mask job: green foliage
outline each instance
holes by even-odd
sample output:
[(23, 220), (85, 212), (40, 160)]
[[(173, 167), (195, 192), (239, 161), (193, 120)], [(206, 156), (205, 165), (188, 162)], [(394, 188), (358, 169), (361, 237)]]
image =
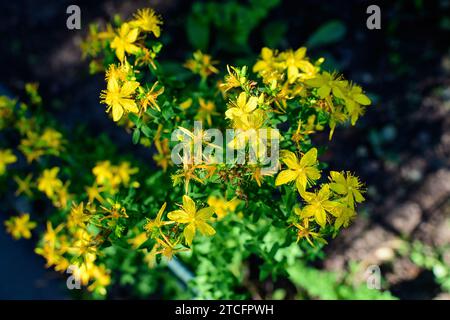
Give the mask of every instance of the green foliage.
[(314, 32), (308, 39), (306, 43), (309, 48), (314, 48), (332, 44), (337, 43), (342, 40), (345, 36), (347, 30), (345, 25), (341, 21), (337, 20), (332, 20), (325, 23)]
[(450, 246), (444, 246), (436, 248), (433, 248), (419, 242), (415, 242), (412, 247), (410, 254), (411, 260), (416, 264), (421, 267), (426, 269), (432, 271), (436, 280), (444, 291), (450, 293), (450, 267), (448, 259), (449, 259), (450, 250)]
[[(228, 0), (224, 1), (195, 2), (192, 7), (191, 12), (186, 21), (186, 27), (187, 37), (194, 49), (213, 51), (223, 50), (231, 52), (247, 52), (251, 49), (248, 44), (248, 40), (251, 33), (268, 14), (271, 9), (279, 4), (280, 0), (262, 0), (260, 1), (252, 0), (244, 4), (242, 2), (233, 0)], [(269, 38), (267, 31), (265, 34), (268, 41), (268, 45), (276, 43), (277, 39), (285, 30), (285, 26), (278, 26), (277, 35), (275, 34)], [(211, 47), (212, 42), (211, 37), (214, 37), (214, 47)]]
[(296, 265), (290, 266), (287, 270), (290, 279), (298, 286), (305, 291), (306, 297), (313, 298), (317, 298), (331, 300), (339, 299), (362, 300), (384, 300), (395, 299), (388, 291), (384, 292), (368, 288), (365, 283), (359, 284), (354, 284), (354, 277), (351, 273), (347, 275), (343, 276), (336, 273), (318, 270), (301, 263), (297, 263)]

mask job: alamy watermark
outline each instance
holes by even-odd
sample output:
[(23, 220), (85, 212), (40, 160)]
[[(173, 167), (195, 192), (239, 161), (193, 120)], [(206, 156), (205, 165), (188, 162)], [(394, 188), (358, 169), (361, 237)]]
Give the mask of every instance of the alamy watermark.
[(379, 266), (377, 265), (370, 265), (366, 270), (364, 276), (365, 274), (367, 288), (375, 290), (380, 290), (381, 288), (381, 270)]
[(67, 279), (66, 284), (68, 289), (70, 290), (77, 289), (81, 289), (81, 279), (79, 267), (76, 265), (71, 265), (67, 268), (66, 272), (67, 274), (71, 274)]
[(79, 6), (77, 5), (69, 5), (66, 10), (66, 14), (70, 14), (69, 15), (66, 21), (66, 27), (70, 30), (80, 30), (81, 28), (81, 10)]
[(381, 10), (379, 6), (377, 5), (371, 5), (367, 7), (366, 12), (366, 13), (371, 15), (366, 19), (366, 25), (369, 30), (380, 29), (381, 29)]

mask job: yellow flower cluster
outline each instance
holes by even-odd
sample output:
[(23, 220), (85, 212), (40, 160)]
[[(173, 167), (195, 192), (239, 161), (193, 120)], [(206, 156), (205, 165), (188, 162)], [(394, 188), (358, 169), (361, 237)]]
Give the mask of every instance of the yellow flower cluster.
[(331, 182), (323, 184), (315, 191), (311, 192), (306, 190), (313, 186), (321, 177), (317, 159), (317, 149), (312, 148), (299, 159), (294, 152), (283, 150), (282, 161), (288, 167), (279, 173), (274, 184), (278, 186), (294, 182), (297, 190), (304, 201), (305, 205), (301, 208), (295, 206), (294, 211), (300, 221), (293, 224), (297, 229), (298, 239), (305, 238), (309, 243), (313, 245), (311, 237), (323, 242), (325, 241), (318, 232), (313, 231), (313, 226), (311, 222), (314, 221), (320, 228), (324, 228), (328, 224), (334, 223), (335, 230), (338, 230), (342, 226), (347, 227), (352, 219), (356, 216), (355, 208), (355, 204), (364, 201), (362, 194), (362, 185), (358, 178), (349, 173), (331, 171), (329, 179)]
[(35, 127), (28, 121), (20, 123), (26, 126), (27, 125), (31, 125), (31, 127), (25, 130), (25, 137), (22, 139), (18, 148), (25, 156), (28, 162), (30, 163), (38, 159), (44, 155), (50, 155), (59, 156), (64, 149), (65, 142), (61, 133), (52, 128), (48, 127), (44, 129), (41, 133), (38, 133)]
[(89, 36), (82, 44), (83, 56), (91, 56), (98, 59), (91, 61), (91, 70), (95, 72), (103, 69), (102, 65), (103, 61), (97, 57), (107, 48), (113, 51), (119, 63), (108, 64), (106, 74), (107, 88), (101, 92), (101, 102), (108, 106), (105, 112), (111, 112), (113, 120), (117, 122), (122, 118), (124, 114), (131, 113), (142, 115), (149, 107), (160, 112), (161, 110), (156, 98), (164, 92), (164, 87), (155, 82), (150, 88), (142, 86), (136, 79), (135, 72), (129, 61), (134, 61), (133, 66), (151, 65), (155, 70), (157, 67), (154, 60), (159, 49), (155, 47), (150, 49), (145, 46), (146, 37), (151, 34), (158, 39), (160, 35), (161, 18), (152, 9), (146, 8), (138, 11), (131, 20), (122, 23), (115, 29), (109, 24), (105, 31), (99, 32), (97, 26), (91, 26)]
[[(70, 270), (75, 279), (79, 279), (81, 284), (87, 286), (88, 290), (104, 295), (111, 281), (110, 272), (103, 263), (104, 259), (100, 248), (103, 243), (109, 239), (110, 234), (117, 236), (121, 234), (124, 222), (128, 217), (126, 209), (119, 203), (110, 199), (124, 188), (136, 188), (140, 185), (132, 179), (137, 172), (137, 168), (131, 166), (130, 162), (123, 161), (114, 166), (110, 161), (99, 161), (92, 170), (92, 174), (93, 186), (86, 186), (86, 194), (73, 194), (72, 191), (83, 186), (78, 183), (81, 179), (76, 181), (69, 193), (70, 179), (64, 182), (61, 177), (66, 176), (73, 177), (76, 173), (63, 169), (62, 165), (48, 168), (47, 163), (68, 163), (76, 165), (76, 158), (64, 152), (66, 141), (60, 132), (50, 127), (38, 125), (43, 122), (41, 116), (29, 116), (26, 105), (22, 104), (17, 105), (15, 101), (2, 96), (0, 102), (12, 112), (9, 116), (10, 125), (21, 135), (21, 141), (18, 147), (30, 162), (37, 160), (35, 166), (40, 172), (34, 178), (32, 172), (24, 176), (20, 174), (9, 174), (7, 166), (17, 161), (17, 157), (11, 149), (0, 149), (0, 175), (11, 175), (17, 185), (16, 196), (25, 195), (31, 199), (40, 194), (45, 195), (58, 210), (47, 223), (47, 228), (35, 251), (46, 259), (47, 266), (64, 273)], [(14, 239), (31, 238), (32, 231), (38, 224), (30, 219), (29, 213), (11, 217), (5, 223), (6, 230)], [(119, 67), (110, 69), (108, 76), (123, 80), (128, 78), (131, 67), (124, 63)], [(38, 100), (37, 86), (28, 86), (27, 92), (34, 95), (35, 104)], [(49, 160), (40, 158), (48, 155), (54, 158)], [(52, 221), (59, 221), (55, 228)], [(74, 201), (76, 197), (80, 201), (77, 205)], [(88, 199), (87, 204), (81, 200)]]
[[(73, 205), (67, 224), (61, 223), (54, 229), (51, 222), (47, 221), (47, 228), (44, 234), (40, 245), (36, 248), (35, 252), (46, 259), (48, 268), (52, 267), (57, 271), (62, 272), (71, 271), (75, 279), (79, 280), (81, 285), (88, 286), (88, 290), (97, 292), (102, 295), (106, 294), (106, 287), (111, 283), (109, 272), (103, 264), (96, 264), (98, 242), (98, 238), (91, 235), (87, 230), (86, 225), (80, 224), (81, 216), (87, 216), (91, 214), (91, 211), (83, 209), (82, 202), (79, 206)], [(87, 217), (84, 222), (89, 221)]]
[(271, 90), (270, 95), (274, 100), (276, 105), (282, 110), (286, 109), (287, 101), (300, 96), (305, 96), (305, 88), (304, 81), (315, 77), (319, 72), (319, 67), (324, 59), (319, 59), (313, 64), (306, 55), (306, 47), (301, 47), (295, 51), (291, 50), (280, 52), (267, 48), (263, 48), (261, 52), (261, 59), (257, 61), (253, 67), (253, 71), (262, 78), (264, 83), (270, 86)]
[[(81, 202), (77, 204), (72, 201), (71, 209), (66, 221), (53, 228), (51, 222), (47, 222), (47, 229), (40, 244), (35, 251), (47, 260), (47, 267), (54, 267), (55, 271), (66, 272), (69, 267), (73, 267), (72, 274), (89, 290), (103, 295), (106, 294), (106, 288), (110, 283), (110, 272), (102, 263), (98, 262), (99, 248), (108, 238), (109, 234), (118, 227), (119, 221), (129, 218), (125, 208), (119, 203), (112, 201), (109, 197), (118, 192), (121, 186), (128, 187), (128, 186), (139, 187), (136, 182), (131, 181), (131, 176), (138, 172), (137, 168), (131, 167), (129, 162), (124, 161), (117, 165), (113, 165), (108, 161), (97, 162), (92, 171), (95, 178), (93, 186), (86, 188), (88, 203)], [(56, 177), (60, 169), (56, 167), (51, 169), (46, 169), (37, 181), (37, 188), (52, 199), (60, 195), (64, 187), (61, 180)]]
[(203, 53), (199, 50), (193, 53), (193, 58), (187, 60), (184, 66), (190, 70), (195, 74), (201, 75), (201, 78), (205, 79), (212, 74), (216, 74), (220, 71), (213, 65), (217, 65), (217, 61), (212, 60), (211, 56)]
[(50, 169), (45, 169), (40, 176), (37, 181), (37, 186), (38, 190), (44, 193), (53, 203), (57, 207), (66, 208), (69, 201), (73, 196), (69, 194), (68, 188), (71, 182), (67, 181), (65, 184), (57, 177), (60, 170), (58, 167), (54, 167)]
[(354, 125), (359, 117), (365, 113), (365, 106), (371, 105), (371, 101), (363, 92), (360, 86), (351, 83), (339, 75), (320, 70), (320, 66), (325, 59), (320, 58), (313, 64), (306, 55), (306, 48), (302, 47), (295, 51), (291, 50), (279, 52), (264, 47), (261, 52), (261, 59), (254, 65), (253, 69), (271, 89), (270, 95), (274, 99), (276, 104), (281, 110), (285, 110), (288, 101), (297, 97), (305, 97), (310, 96), (306, 93), (314, 89), (318, 99), (314, 105), (328, 113), (330, 118), (330, 140), (337, 124), (342, 123), (348, 120)]
[[(146, 259), (150, 266), (154, 265), (155, 260), (157, 255), (160, 254), (170, 260), (175, 253), (189, 250), (181, 245), (182, 239), (186, 245), (191, 246), (194, 238), (198, 231), (201, 235), (212, 236), (217, 232), (210, 224), (214, 212), (219, 220), (224, 218), (227, 214), (235, 211), (240, 202), (237, 198), (227, 201), (223, 198), (214, 196), (207, 199), (210, 206), (204, 207), (199, 209), (191, 197), (184, 195), (182, 199), (182, 203), (177, 210), (170, 211), (167, 215), (168, 220), (164, 220), (163, 216), (166, 208), (165, 202), (153, 220), (148, 219), (144, 227), (147, 236), (157, 241), (150, 252), (146, 250)], [(133, 243), (141, 243), (147, 239), (140, 233), (133, 241)], [(182, 233), (174, 237), (175, 230), (180, 230), (182, 227)], [(171, 238), (176, 240), (170, 240)]]
[(237, 208), (241, 202), (241, 200), (234, 198), (228, 201), (225, 198), (216, 196), (209, 196), (207, 200), (207, 204), (211, 207), (212, 207), (214, 211), (217, 216), (218, 220), (220, 220), (230, 213), (234, 213)]
[[(81, 280), (81, 284), (87, 286), (88, 290), (97, 292), (104, 295), (106, 291), (105, 287), (110, 283), (110, 273), (103, 264), (97, 262), (99, 253), (98, 248), (107, 240), (110, 233), (117, 228), (120, 221), (128, 218), (126, 210), (121, 204), (105, 198), (118, 191), (119, 186), (135, 185), (131, 180), (131, 175), (137, 172), (136, 168), (131, 168), (129, 162), (123, 162), (117, 166), (113, 166), (107, 160), (97, 164), (92, 170), (95, 177), (94, 187), (87, 187), (87, 195), (90, 201), (85, 205), (83, 201), (78, 204), (72, 202), (71, 210), (65, 222), (59, 225), (54, 230), (49, 222), (41, 244), (35, 251), (46, 259), (48, 267), (54, 266), (55, 270), (64, 272), (69, 266), (69, 262), (76, 258), (77, 263), (72, 273)], [(98, 210), (95, 201), (101, 203)]]

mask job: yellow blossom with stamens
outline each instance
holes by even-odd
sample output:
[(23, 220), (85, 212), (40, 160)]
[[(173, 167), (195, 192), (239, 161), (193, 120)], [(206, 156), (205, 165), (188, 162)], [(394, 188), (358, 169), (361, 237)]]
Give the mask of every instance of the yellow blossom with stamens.
[(137, 40), (139, 33), (139, 28), (132, 28), (129, 23), (123, 23), (119, 29), (110, 45), (111, 48), (115, 50), (117, 56), (120, 61), (123, 61), (125, 57), (125, 53), (133, 54), (137, 52), (139, 48), (133, 43)]
[(164, 221), (162, 220), (162, 216), (165, 210), (167, 203), (164, 203), (158, 212), (157, 215), (154, 220), (147, 219), (147, 221), (145, 225), (144, 226), (144, 230), (150, 233), (155, 233), (159, 231), (161, 227), (174, 223), (173, 221)]
[(173, 211), (168, 213), (168, 218), (172, 220), (182, 224), (186, 224), (183, 233), (185, 240), (188, 245), (191, 245), (194, 237), (197, 230), (204, 235), (211, 236), (215, 234), (215, 229), (207, 223), (213, 214), (215, 210), (211, 207), (207, 207), (197, 210), (196, 206), (193, 200), (189, 196), (185, 195), (183, 197), (183, 204), (181, 205), (181, 209)]
[(144, 89), (140, 88), (141, 93), (143, 94), (143, 98), (140, 101), (140, 103), (144, 112), (147, 110), (148, 106), (158, 111), (162, 111), (161, 110), (157, 102), (157, 99), (159, 95), (163, 94), (164, 90), (164, 86), (158, 89), (155, 88), (159, 85), (157, 80), (153, 85), (150, 90), (146, 91)]
[[(297, 241), (298, 243), (300, 239), (305, 238), (310, 245), (314, 247), (314, 244), (312, 240), (313, 239), (319, 240), (318, 241), (326, 244), (327, 242), (321, 236), (318, 232), (314, 232), (309, 225), (309, 219), (305, 218), (304, 220), (303, 218), (303, 225), (299, 223), (295, 223), (293, 224), (297, 229)], [(298, 209), (300, 208), (296, 208), (294, 209)]]
[(44, 192), (48, 198), (52, 198), (54, 194), (56, 194), (59, 189), (63, 187), (63, 184), (61, 180), (57, 178), (58, 173), (60, 169), (58, 167), (54, 167), (50, 169), (45, 169), (41, 175), (38, 179), (37, 184), (38, 182), (38, 190)]
[(130, 21), (130, 26), (137, 27), (144, 31), (153, 33), (155, 37), (159, 38), (161, 30), (160, 27), (163, 23), (160, 16), (157, 15), (153, 9), (149, 8), (145, 8), (143, 9), (139, 9), (134, 16), (134, 20)]
[(323, 185), (319, 191), (315, 192), (300, 192), (301, 196), (307, 202), (306, 206), (302, 209), (301, 214), (301, 218), (307, 218), (314, 217), (315, 221), (322, 227), (326, 226), (327, 221), (327, 217), (326, 213), (333, 213), (340, 206), (337, 202), (330, 200), (332, 194), (330, 191), (329, 185)]
[(102, 90), (100, 97), (102, 99), (101, 102), (108, 105), (106, 112), (112, 111), (113, 120), (116, 122), (122, 118), (123, 114), (128, 112), (137, 113), (139, 112), (139, 110), (133, 96), (136, 90), (139, 86), (139, 82), (133, 81), (126, 81), (120, 84), (118, 80), (112, 77), (108, 81), (106, 90)]
[(312, 183), (320, 178), (320, 172), (316, 165), (318, 165), (317, 158), (317, 148), (312, 148), (299, 160), (293, 152), (285, 150), (283, 152), (281, 160), (287, 165), (288, 169), (281, 171), (276, 178), (275, 185), (278, 186), (294, 181), (299, 192), (306, 190), (307, 182)]

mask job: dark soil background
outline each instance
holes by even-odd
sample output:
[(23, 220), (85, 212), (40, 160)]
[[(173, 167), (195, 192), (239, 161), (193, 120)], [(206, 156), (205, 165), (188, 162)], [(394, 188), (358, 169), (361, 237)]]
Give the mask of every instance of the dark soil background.
[[(400, 240), (419, 240), (434, 247), (450, 244), (450, 5), (450, 1), (326, 1), (306, 0), (302, 1), (282, 1), (250, 36), (250, 45), (255, 55), (263, 45), (259, 30), (272, 21), (281, 21), (287, 25), (287, 32), (280, 46), (297, 48), (305, 43), (309, 36), (326, 21), (337, 19), (346, 26), (347, 31), (341, 42), (309, 51), (310, 56), (317, 57), (326, 52), (348, 79), (358, 82), (372, 97), (375, 103), (355, 127), (337, 129), (323, 160), (330, 162), (330, 167), (355, 171), (368, 186), (367, 200), (357, 220), (326, 248), (327, 256), (320, 266), (329, 270), (343, 270), (349, 261), (382, 265), (383, 276), (396, 296), (407, 299), (450, 298), (440, 291), (430, 272), (420, 269), (407, 258), (394, 255)], [(165, 22), (163, 32), (169, 35), (161, 57), (184, 61), (192, 48), (187, 41), (184, 24), (193, 1), (82, 1), (17, 0), (1, 2), (0, 10), (0, 85), (19, 97), (23, 95), (23, 87), (25, 82), (38, 82), (46, 107), (69, 129), (82, 123), (87, 126), (87, 134), (95, 135), (106, 131), (126, 152), (134, 152), (130, 137), (119, 130), (104, 115), (104, 108), (99, 105), (99, 93), (104, 84), (102, 75), (89, 76), (87, 62), (81, 60), (79, 44), (90, 22), (109, 21), (116, 12), (127, 18), (136, 8), (151, 6), (162, 14)], [(32, 253), (33, 244), (25, 241), (12, 241), (0, 227), (0, 298), (63, 298), (69, 296), (52, 272), (44, 270), (44, 261)], [(366, 8), (371, 4), (379, 4), (382, 14), (382, 30), (367, 30), (366, 25)], [(79, 4), (82, 15), (82, 29), (71, 31), (66, 28), (66, 8), (71, 4)], [(218, 51), (213, 56), (225, 63), (237, 57), (232, 54)], [(6, 216), (0, 211), (1, 224)], [(328, 143), (326, 135), (318, 138)]]

